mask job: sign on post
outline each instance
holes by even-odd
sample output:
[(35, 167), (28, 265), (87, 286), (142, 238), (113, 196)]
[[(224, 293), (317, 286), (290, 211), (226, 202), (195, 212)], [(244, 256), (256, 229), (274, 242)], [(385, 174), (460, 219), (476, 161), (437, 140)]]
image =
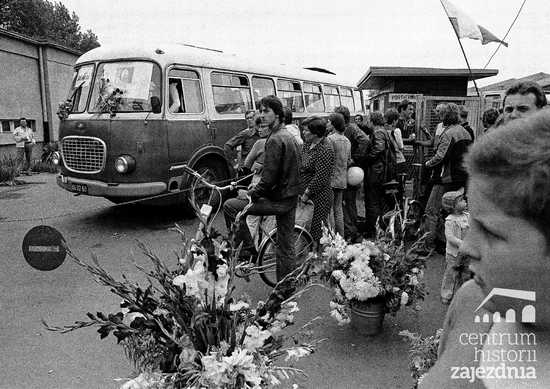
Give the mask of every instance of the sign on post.
[(41, 225), (32, 228), (25, 236), (23, 240), (22, 247), (24, 257), (28, 264), (37, 270), (46, 271), (50, 271), (59, 267), (64, 261), (66, 256), (65, 241), (62, 235), (54, 228), (49, 226)]

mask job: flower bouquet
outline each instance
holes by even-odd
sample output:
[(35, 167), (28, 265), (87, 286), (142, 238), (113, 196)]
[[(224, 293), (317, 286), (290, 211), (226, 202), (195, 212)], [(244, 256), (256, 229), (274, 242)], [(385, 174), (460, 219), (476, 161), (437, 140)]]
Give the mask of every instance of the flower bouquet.
[[(330, 304), (332, 316), (342, 325), (350, 322), (350, 313), (359, 313), (359, 316), (372, 316), (371, 310), (378, 311), (383, 320), (384, 313), (394, 314), (403, 306), (413, 306), (418, 309), (417, 302), (425, 297), (425, 288), (422, 281), (426, 258), (417, 253), (421, 240), (413, 244), (409, 249), (405, 250), (403, 241), (395, 238), (391, 231), (383, 231), (379, 228), (378, 235), (375, 241), (365, 240), (361, 243), (349, 244), (339, 235), (332, 232), (328, 228), (324, 228), (321, 242), (324, 246), (322, 254), (314, 262), (312, 272), (328, 283), (334, 289), (334, 297)], [(373, 334), (380, 330), (381, 318), (372, 332)], [(370, 308), (364, 308), (365, 303), (369, 303)]]
[(403, 336), (410, 343), (411, 347), (409, 351), (409, 368), (411, 372), (411, 375), (415, 381), (413, 388), (415, 389), (429, 369), (434, 365), (437, 359), (437, 353), (442, 332), (442, 329), (438, 329), (434, 335), (426, 337), (423, 337), (418, 334), (405, 330), (400, 332), (399, 335)]
[(115, 336), (140, 374), (123, 385), (123, 389), (150, 388), (264, 388), (279, 384), (280, 380), (303, 372), (296, 368), (277, 365), (280, 360), (289, 361), (310, 354), (318, 341), (312, 341), (310, 327), (316, 318), (292, 333), (284, 329), (294, 322), (293, 314), (299, 310), (296, 302), (288, 298), (287, 282), (281, 282), (274, 288), (266, 302), (259, 301), (254, 308), (247, 297), (237, 299), (232, 296), (238, 253), (228, 248), (226, 241), (220, 241), (206, 236), (199, 242), (185, 242), (175, 268), (171, 270), (152, 252), (140, 243), (141, 248), (152, 264), (152, 271), (136, 265), (148, 278), (148, 285), (143, 288), (123, 275), (121, 281), (116, 280), (103, 269), (95, 256), (92, 264), (85, 263), (68, 251), (73, 260), (92, 274), (100, 284), (107, 286), (115, 294), (122, 298), (121, 311), (114, 313), (87, 313), (88, 320), (62, 327), (44, 325), (51, 331), (67, 332), (96, 325), (101, 339), (111, 334)]

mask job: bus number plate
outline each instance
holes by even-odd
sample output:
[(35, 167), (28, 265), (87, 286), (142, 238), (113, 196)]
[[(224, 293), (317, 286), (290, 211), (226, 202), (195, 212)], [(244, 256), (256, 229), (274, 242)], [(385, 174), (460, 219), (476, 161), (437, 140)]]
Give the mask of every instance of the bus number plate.
[(79, 193), (88, 193), (88, 189), (87, 185), (83, 184), (76, 184), (72, 183), (70, 184), (71, 188), (71, 191)]

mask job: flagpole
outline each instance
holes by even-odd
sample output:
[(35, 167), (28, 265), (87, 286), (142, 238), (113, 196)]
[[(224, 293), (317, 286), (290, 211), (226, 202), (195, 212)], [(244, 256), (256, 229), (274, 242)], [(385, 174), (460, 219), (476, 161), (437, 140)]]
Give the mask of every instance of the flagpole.
[[(468, 60), (464, 49), (458, 34), (454, 25), (451, 23), (452, 27), (461, 49), (464, 58), (468, 68), (469, 72), (469, 74), (474, 84), (476, 91), (478, 97), (481, 98), (481, 96), (476, 82), (473, 76), (473, 74)], [(450, 22), (450, 18), (446, 8), (442, 1), (440, 0), (440, 2)]]

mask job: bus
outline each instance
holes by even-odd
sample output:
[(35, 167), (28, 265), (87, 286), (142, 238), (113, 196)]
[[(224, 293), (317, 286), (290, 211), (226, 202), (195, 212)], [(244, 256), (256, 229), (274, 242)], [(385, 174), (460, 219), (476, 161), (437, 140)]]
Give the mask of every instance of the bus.
[(68, 191), (89, 196), (100, 196), (117, 203), (162, 196), (178, 192), (190, 186), (190, 178), (181, 170), (170, 168), (184, 164), (203, 173), (212, 181), (221, 182), (231, 178), (235, 173), (224, 155), (223, 146), (226, 141), (246, 126), (244, 115), (247, 110), (257, 109), (260, 98), (269, 95), (276, 95), (291, 109), (297, 122), (312, 114), (327, 115), (340, 105), (347, 106), (352, 114), (364, 113), (360, 92), (353, 86), (338, 81), (335, 75), (319, 69), (310, 70), (270, 64), (258, 64), (215, 50), (180, 44), (164, 44), (135, 47), (103, 46), (83, 54), (76, 62), (64, 120), (61, 120), (59, 132), (60, 154), (55, 158), (61, 170), (57, 178), (58, 185)]

